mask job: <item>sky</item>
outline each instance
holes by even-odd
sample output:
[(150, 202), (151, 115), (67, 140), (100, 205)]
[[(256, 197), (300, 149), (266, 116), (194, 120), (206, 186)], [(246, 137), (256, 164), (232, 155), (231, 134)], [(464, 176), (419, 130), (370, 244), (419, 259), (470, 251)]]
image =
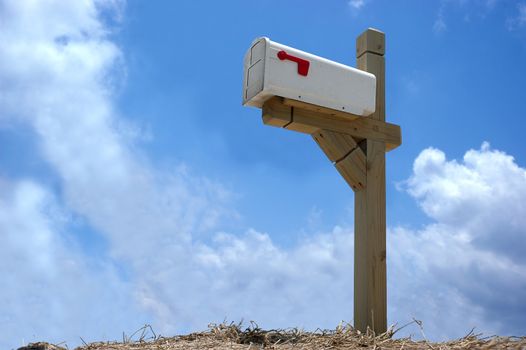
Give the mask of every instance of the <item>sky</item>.
[[(290, 1), (32, 0), (0, 0), (0, 272), (3, 282), (0, 292), (0, 348), (13, 349), (33, 341), (65, 342), (70, 348), (91, 341), (118, 340), (149, 323), (157, 334), (168, 336), (206, 329), (209, 323), (254, 321), (262, 327), (334, 328), (341, 321), (353, 323), (353, 193), (310, 137), (262, 125), (259, 109), (241, 106), (243, 55), (254, 39), (261, 36), (354, 67), (355, 38), (370, 26), (386, 32), (386, 92), (387, 120), (402, 127), (403, 145), (387, 154), (387, 234), (388, 324), (401, 326), (415, 319), (421, 320), (427, 339), (442, 340), (464, 336), (473, 328), (487, 335), (526, 335), (526, 151), (524, 144), (526, 97), (526, 1), (500, 0), (374, 0)], [(421, 330), (414, 324), (398, 334), (422, 337)]]

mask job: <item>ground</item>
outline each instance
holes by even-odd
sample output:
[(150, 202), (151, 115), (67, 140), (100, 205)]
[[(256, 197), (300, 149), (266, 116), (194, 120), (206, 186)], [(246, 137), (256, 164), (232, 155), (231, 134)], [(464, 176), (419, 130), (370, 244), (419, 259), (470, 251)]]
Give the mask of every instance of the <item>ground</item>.
[[(76, 348), (76, 350), (148, 350), (213, 349), (217, 350), (236, 349), (244, 350), (269, 349), (281, 350), (298, 349), (310, 350), (331, 349), (434, 349), (526, 349), (526, 337), (499, 337), (481, 338), (475, 334), (471, 333), (460, 339), (453, 341), (438, 343), (429, 342), (425, 340), (415, 341), (409, 338), (396, 338), (397, 330), (391, 329), (386, 333), (376, 336), (372, 332), (364, 333), (359, 332), (349, 325), (343, 325), (333, 330), (319, 330), (315, 332), (305, 332), (297, 329), (264, 331), (253, 323), (243, 331), (240, 324), (229, 324), (211, 325), (208, 331), (173, 337), (164, 337), (156, 335), (148, 324), (128, 338), (124, 336), (123, 342), (104, 342), (92, 343)], [(17, 350), (66, 350), (59, 346), (46, 343), (34, 343)]]

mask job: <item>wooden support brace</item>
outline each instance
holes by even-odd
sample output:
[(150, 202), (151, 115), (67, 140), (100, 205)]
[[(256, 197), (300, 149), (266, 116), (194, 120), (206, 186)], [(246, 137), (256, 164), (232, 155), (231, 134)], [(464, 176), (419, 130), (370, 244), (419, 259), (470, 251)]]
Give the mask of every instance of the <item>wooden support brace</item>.
[(349, 185), (355, 192), (360, 191), (366, 188), (366, 157), (363, 151), (359, 147), (355, 149), (344, 158), (336, 163), (335, 164), (336, 168)]
[(357, 142), (349, 135), (335, 132), (328, 130), (321, 130), (321, 129), (312, 134), (312, 137), (324, 152), (331, 162), (335, 163), (341, 160), (352, 151), (358, 147)]
[(355, 192), (365, 188), (366, 160), (366, 156), (355, 140), (349, 135), (326, 130), (319, 130), (311, 135), (313, 138), (331, 161), (342, 176)]

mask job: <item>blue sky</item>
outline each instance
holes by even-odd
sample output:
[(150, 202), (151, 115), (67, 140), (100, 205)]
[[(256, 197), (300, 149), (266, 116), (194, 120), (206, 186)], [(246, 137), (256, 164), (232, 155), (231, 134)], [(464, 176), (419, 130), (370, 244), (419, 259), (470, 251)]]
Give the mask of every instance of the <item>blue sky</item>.
[[(253, 39), (260, 36), (353, 66), (355, 38), (369, 26), (386, 32), (387, 120), (402, 127), (403, 145), (387, 155), (388, 290), (389, 324), (404, 324), (414, 317), (423, 321), (427, 337), (437, 340), (463, 336), (473, 327), (487, 334), (526, 334), (526, 261), (523, 254), (526, 234), (526, 158), (523, 135), (526, 100), (526, 1), (494, 0), (392, 1), (385, 0), (176, 2), (172, 1), (4, 1), (0, 1), (0, 233), (4, 242), (0, 249), (0, 268), (5, 284), (0, 294), (0, 325), (11, 337), (0, 340), (1, 348), (15, 348), (30, 341), (47, 340), (77, 345), (80, 337), (90, 340), (115, 340), (147, 323), (165, 335), (205, 329), (209, 322), (254, 320), (264, 327), (334, 328), (341, 320), (352, 322), (353, 193), (310, 137), (264, 126), (258, 109), (241, 107), (242, 58)], [(406, 334), (419, 335), (419, 328), (408, 328)]]

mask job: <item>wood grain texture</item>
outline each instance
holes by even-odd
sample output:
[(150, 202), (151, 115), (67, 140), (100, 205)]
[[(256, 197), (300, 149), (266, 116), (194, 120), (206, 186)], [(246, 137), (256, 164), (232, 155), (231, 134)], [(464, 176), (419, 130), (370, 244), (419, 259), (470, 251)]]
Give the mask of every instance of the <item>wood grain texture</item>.
[[(355, 193), (355, 270), (354, 281), (355, 285), (354, 306), (354, 317), (355, 327), (363, 332), (369, 327), (378, 334), (387, 331), (387, 311), (386, 248), (385, 153), (385, 144), (383, 140), (367, 138), (366, 143), (366, 180), (365, 189)], [(367, 118), (381, 122), (385, 122), (385, 63), (383, 55), (384, 51), (377, 47), (386, 47), (382, 36), (375, 30), (368, 30), (357, 39), (357, 47), (362, 45), (358, 52), (357, 60), (358, 68), (374, 74), (377, 78), (376, 111)]]
[(364, 153), (352, 136), (327, 130), (319, 130), (311, 135), (329, 159), (333, 163), (340, 174), (354, 191), (362, 190), (365, 186), (365, 168), (366, 158)]
[[(360, 69), (365, 70), (375, 75), (377, 79), (376, 82), (377, 86), (376, 95), (376, 99), (377, 103), (375, 112), (367, 117), (380, 121), (385, 121), (386, 117), (385, 108), (385, 78), (379, 78), (381, 77), (385, 77), (385, 61), (384, 57), (370, 52), (366, 52), (366, 53), (357, 58), (357, 67)], [(382, 101), (384, 103), (378, 103)]]
[(385, 34), (377, 29), (370, 28), (357, 38), (356, 43), (356, 57), (359, 57), (365, 53), (368, 52), (383, 56), (385, 53)]
[[(319, 127), (322, 122), (328, 129), (337, 132), (351, 134), (359, 140), (367, 138), (375, 139), (386, 143), (386, 151), (390, 151), (399, 146), (402, 142), (400, 126), (385, 122), (385, 104), (378, 110), (370, 116), (366, 117), (360, 116), (354, 114), (315, 105), (304, 102), (286, 98), (282, 98), (282, 102), (287, 106), (293, 107), (299, 118), (295, 118), (297, 123), (303, 122), (316, 124)], [(378, 91), (385, 91), (385, 80), (377, 80), (377, 94), (376, 98), (382, 98), (378, 95)], [(362, 62), (365, 68), (372, 63), (368, 60)], [(383, 68), (381, 73), (385, 75), (385, 69), (381, 62), (377, 62)], [(315, 115), (319, 117), (318, 119), (312, 119)], [(326, 119), (325, 121), (317, 120), (320, 118)], [(353, 124), (348, 122), (353, 120)], [(382, 115), (382, 118), (377, 117)]]
[(320, 129), (322, 129), (349, 135), (353, 137), (358, 141), (365, 139), (370, 139), (385, 142), (386, 152), (398, 147), (401, 143), (401, 130), (398, 125), (387, 123), (383, 121), (372, 118), (378, 111), (369, 117), (361, 117), (354, 119), (335, 114), (325, 114), (321, 112), (285, 105), (282, 98), (278, 97), (273, 97), (263, 104), (263, 122), (267, 125), (282, 127), (291, 130), (311, 134)]
[(352, 151), (342, 159), (334, 164), (336, 168), (344, 179), (355, 192), (358, 191), (364, 190), (366, 185), (366, 156), (364, 152), (358, 147)]
[(332, 163), (337, 162), (342, 159), (352, 151), (359, 146), (358, 145), (351, 135), (349, 135), (331, 131), (329, 130), (320, 129), (311, 135), (313, 138), (327, 156)]
[(283, 104), (280, 97), (274, 97), (265, 102), (262, 108), (262, 119), (264, 124), (269, 126), (280, 127), (280, 128), (285, 126), (291, 122), (292, 114), (292, 108)]
[(356, 115), (351, 113), (343, 112), (342, 111), (328, 108), (300, 101), (287, 98), (283, 98), (283, 104), (289, 106), (320, 113), (325, 115), (329, 115), (336, 116), (342, 118), (351, 120), (359, 118), (362, 118), (362, 116)]

